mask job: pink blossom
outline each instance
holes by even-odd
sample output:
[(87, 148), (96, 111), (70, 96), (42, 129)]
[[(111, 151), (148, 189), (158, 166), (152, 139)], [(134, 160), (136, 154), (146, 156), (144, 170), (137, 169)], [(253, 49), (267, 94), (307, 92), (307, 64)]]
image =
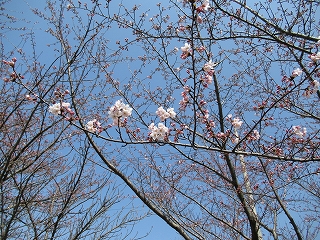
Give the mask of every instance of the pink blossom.
[(320, 84), (317, 80), (313, 80), (312, 84), (310, 84), (314, 87), (313, 88), (315, 91), (319, 89)]
[(312, 96), (311, 95), (316, 93), (319, 88), (320, 84), (317, 80), (313, 80), (307, 88), (302, 95), (308, 98)]
[(190, 57), (190, 52), (183, 52), (180, 57), (182, 59), (186, 59), (189, 55)]
[(203, 10), (206, 11), (210, 8), (209, 1), (210, 0), (204, 0), (202, 4)]
[(26, 100), (30, 101), (34, 99), (28, 94), (26, 95), (25, 96)]
[(231, 142), (236, 144), (239, 143), (239, 139), (240, 141), (239, 137), (234, 137), (236, 138), (232, 138), (231, 141)]
[(201, 46), (197, 48), (197, 51), (200, 53), (206, 50), (205, 46)]
[(203, 24), (203, 20), (201, 16), (197, 16), (197, 23), (201, 24), (202, 22)]

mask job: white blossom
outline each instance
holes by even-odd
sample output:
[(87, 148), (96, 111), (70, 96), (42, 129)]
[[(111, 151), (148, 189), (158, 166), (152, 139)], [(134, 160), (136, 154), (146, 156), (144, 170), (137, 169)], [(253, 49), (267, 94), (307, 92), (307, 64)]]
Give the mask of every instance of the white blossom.
[(88, 121), (86, 125), (86, 129), (91, 132), (95, 132), (101, 128), (101, 123), (99, 122), (95, 119), (94, 120)]
[(54, 115), (59, 115), (61, 114), (61, 110), (63, 107), (67, 109), (69, 109), (70, 105), (70, 103), (67, 103), (63, 102), (61, 103), (57, 103), (50, 106), (49, 107), (49, 112), (53, 114)]
[(159, 117), (161, 121), (163, 121), (171, 116), (170, 115), (162, 106), (158, 108), (156, 112), (156, 113)]
[(313, 86), (313, 88), (316, 92), (319, 88), (320, 84), (317, 80), (313, 80), (312, 84)]
[(204, 11), (206, 11), (210, 8), (209, 1), (210, 0), (204, 0), (202, 3), (202, 7)]
[(232, 122), (232, 126), (233, 125), (235, 129), (239, 129), (243, 123), (242, 120), (241, 122), (239, 118), (234, 118)]
[(176, 115), (175, 111), (174, 113), (174, 108), (168, 108), (167, 111), (161, 106), (157, 109), (156, 113), (159, 117), (161, 121), (163, 121), (168, 118), (174, 118)]
[(170, 118), (175, 118), (176, 114), (174, 111), (174, 108), (168, 108), (167, 111), (168, 114), (169, 112)]
[(203, 69), (205, 72), (209, 72), (214, 70), (214, 68), (217, 64), (213, 62), (212, 61), (211, 59), (209, 62), (205, 63)]
[(314, 62), (318, 61), (319, 59), (320, 61), (320, 52), (316, 53), (318, 54), (314, 54), (310, 55), (310, 59)]
[(291, 75), (292, 77), (296, 77), (301, 75), (303, 73), (301, 69), (299, 68), (295, 68), (297, 69), (294, 69)]
[(256, 140), (260, 139), (260, 135), (258, 131), (256, 130), (254, 130), (253, 133), (253, 140)]
[(125, 118), (129, 117), (132, 113), (132, 108), (127, 104), (125, 104), (121, 101), (123, 100), (118, 100), (110, 109), (108, 112), (109, 116), (109, 117), (113, 119), (113, 123), (114, 125), (118, 125), (119, 120), (121, 117)]
[(156, 127), (154, 123), (151, 123), (148, 128), (151, 130), (150, 136), (153, 140), (157, 141), (160, 140), (164, 140), (164, 139), (169, 131), (169, 130), (163, 123), (159, 123)]
[(306, 136), (307, 131), (305, 127), (303, 128), (302, 128), (299, 126), (292, 126), (292, 129), (293, 133), (297, 135), (298, 137), (303, 138), (305, 136)]
[(191, 48), (190, 44), (188, 43), (184, 43), (186, 44), (182, 47), (181, 48), (182, 52), (189, 52)]

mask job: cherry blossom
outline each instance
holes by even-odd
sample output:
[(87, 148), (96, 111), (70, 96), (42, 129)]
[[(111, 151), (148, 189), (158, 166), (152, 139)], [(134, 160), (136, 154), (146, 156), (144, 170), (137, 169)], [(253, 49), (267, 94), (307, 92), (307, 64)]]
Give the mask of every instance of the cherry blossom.
[(183, 87), (184, 91), (181, 94), (181, 95), (183, 98), (184, 99), (180, 100), (179, 105), (180, 105), (180, 109), (185, 110), (187, 105), (189, 102), (189, 98), (188, 96), (190, 91), (190, 87), (189, 86), (185, 86)]
[(163, 108), (163, 107), (159, 107), (157, 111), (156, 112), (156, 113), (159, 117), (161, 121), (163, 121), (171, 116), (169, 115), (171, 114), (167, 113), (168, 112), (164, 109)]
[(214, 71), (214, 68), (217, 64), (213, 62), (212, 61), (211, 59), (210, 61), (204, 64), (203, 70), (208, 73), (212, 73), (210, 72)]
[(210, 0), (204, 0), (202, 4), (203, 10), (206, 11), (210, 8), (209, 1)]
[(312, 85), (315, 91), (319, 89), (320, 84), (317, 80), (313, 80)]
[(252, 140), (256, 140), (260, 139), (260, 135), (258, 131), (256, 130), (253, 131), (253, 135), (252, 138), (251, 136)]
[(243, 123), (242, 120), (241, 122), (239, 118), (234, 118), (232, 121), (232, 125), (233, 125), (235, 129), (239, 129)]
[(308, 98), (312, 96), (311, 95), (316, 93), (319, 88), (320, 84), (317, 80), (313, 80), (310, 84), (305, 90), (303, 94), (302, 94), (303, 96)]
[(185, 59), (189, 56), (191, 55), (191, 45), (189, 43), (185, 43), (185, 44), (182, 48), (181, 46), (182, 53), (180, 57), (183, 59)]
[(101, 127), (101, 123), (95, 119), (92, 120), (87, 122), (86, 127), (87, 130), (91, 132), (96, 132), (98, 130), (100, 133), (102, 129)]
[(28, 94), (26, 95), (25, 96), (26, 100), (32, 100), (32, 97)]
[(239, 137), (235, 136), (237, 137), (231, 138), (231, 142), (235, 144), (239, 143), (239, 139), (240, 141)]
[(14, 59), (13, 57), (11, 61), (2, 60), (3, 63), (10, 66), (10, 67), (14, 68), (15, 64), (17, 61), (17, 60), (14, 56)]
[(170, 115), (170, 118), (175, 118), (176, 114), (174, 111), (174, 108), (168, 108), (167, 111)]
[(203, 23), (203, 20), (201, 16), (197, 16), (197, 21), (199, 24)]
[(203, 12), (208, 11), (209, 7), (210, 9), (209, 0), (205, 0), (201, 3), (203, 4), (197, 8), (198, 13), (199, 12)]
[(174, 118), (176, 115), (175, 111), (174, 113), (174, 108), (168, 108), (167, 111), (161, 106), (162, 107), (159, 107), (157, 111), (156, 112), (156, 113), (159, 117), (161, 121), (163, 121), (168, 118)]
[(297, 135), (298, 137), (303, 138), (305, 136), (306, 136), (307, 131), (305, 127), (303, 128), (302, 129), (299, 125), (297, 126), (292, 126), (292, 129), (293, 133)]
[(162, 123), (158, 123), (158, 127), (153, 123), (151, 123), (148, 128), (151, 130), (150, 137), (154, 140), (158, 141), (159, 140), (164, 140), (164, 139), (169, 131), (169, 129)]
[(293, 76), (293, 78), (301, 75), (303, 72), (300, 68), (295, 68), (297, 69), (294, 69), (291, 75), (292, 78)]
[(208, 87), (208, 85), (212, 83), (213, 79), (213, 77), (209, 74), (204, 74), (206, 75), (201, 75), (200, 80), (202, 83), (204, 87)]
[(184, 43), (186, 44), (182, 47), (181, 48), (182, 52), (189, 52), (191, 49), (191, 45), (188, 43)]
[(117, 100), (113, 106), (112, 106), (108, 112), (110, 118), (112, 118), (114, 126), (115, 125), (119, 125), (119, 121), (121, 117), (126, 118), (130, 116), (131, 116), (132, 112), (132, 108), (127, 104), (125, 104), (121, 101), (123, 100)]
[(70, 103), (63, 102), (61, 103), (57, 103), (50, 106), (49, 107), (49, 112), (53, 114), (54, 115), (60, 115), (62, 112), (64, 107), (69, 113), (71, 111), (70, 107)]
[(310, 55), (310, 59), (314, 62), (318, 62), (316, 61), (320, 60), (320, 52), (316, 53), (318, 54), (313, 53), (315, 54)]

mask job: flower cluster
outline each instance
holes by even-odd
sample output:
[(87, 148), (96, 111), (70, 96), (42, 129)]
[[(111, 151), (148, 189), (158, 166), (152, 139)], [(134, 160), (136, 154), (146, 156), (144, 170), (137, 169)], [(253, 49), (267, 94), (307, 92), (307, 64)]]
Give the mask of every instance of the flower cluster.
[(259, 140), (261, 136), (260, 135), (259, 131), (255, 130), (252, 130), (254, 131), (247, 135), (247, 137), (248, 141), (250, 142)]
[(254, 129), (253, 134), (251, 137), (252, 140), (259, 140), (260, 139), (260, 135), (258, 131), (256, 129), (255, 131)]
[[(63, 101), (66, 95), (70, 94), (71, 93), (67, 90), (61, 91), (60, 87), (59, 89), (58, 87), (54, 92), (55, 99), (54, 101), (55, 103), (50, 106), (49, 107), (49, 112), (53, 114), (54, 115), (59, 115), (63, 116), (65, 120), (71, 121), (73, 120), (77, 120), (78, 118), (73, 115), (75, 114), (72, 109), (71, 111), (70, 105), (71, 104)], [(33, 98), (29, 95), (26, 95), (26, 99), (29, 100), (36, 100), (37, 95), (34, 94), (35, 98)]]
[(18, 79), (22, 79), (25, 77), (16, 74), (16, 72), (12, 72), (10, 75), (10, 78), (5, 77), (3, 80), (6, 82), (14, 82)]
[[(154, 123), (151, 123), (148, 128), (152, 131), (151, 132), (149, 135), (152, 139), (157, 141), (160, 140), (164, 140), (167, 135), (169, 131), (169, 130), (163, 123), (159, 123), (157, 128)], [(157, 109), (156, 113), (160, 119), (162, 121), (163, 121), (168, 118), (174, 118), (176, 115), (174, 108), (168, 108), (166, 111), (162, 106)]]
[(61, 115), (63, 111), (64, 112), (67, 111), (68, 113), (73, 114), (74, 114), (72, 110), (70, 108), (70, 103), (62, 102), (61, 103), (57, 103), (50, 106), (49, 107), (49, 112), (53, 114), (54, 115)]
[(10, 66), (10, 67), (14, 68), (15, 64), (17, 60), (14, 56), (14, 59), (13, 57), (11, 61), (2, 60), (3, 63)]
[(163, 121), (168, 118), (174, 118), (176, 115), (175, 111), (174, 113), (174, 108), (169, 108), (168, 107), (167, 112), (162, 106), (158, 108), (156, 112), (156, 113), (159, 117), (161, 121)]
[(292, 126), (292, 132), (299, 137), (302, 138), (306, 136), (307, 131), (305, 127), (303, 128), (302, 129), (299, 125), (297, 126)]
[(121, 101), (123, 100), (118, 100), (110, 109), (108, 112), (109, 116), (109, 117), (113, 119), (113, 124), (115, 125), (119, 125), (119, 122), (121, 118), (125, 118), (129, 117), (132, 113), (132, 108), (127, 104), (125, 104)]
[(204, 64), (203, 70), (207, 73), (212, 76), (214, 72), (214, 68), (217, 64), (212, 62), (212, 60), (210, 60), (210, 61)]
[(21, 75), (16, 73), (14, 69), (15, 67), (15, 65), (17, 61), (17, 60), (14, 56), (11, 61), (2, 60), (2, 62), (6, 65), (10, 66), (14, 71), (10, 74), (10, 78), (6, 77), (2, 79), (6, 82), (14, 82), (18, 79), (24, 79), (24, 76)]
[(87, 130), (94, 133), (97, 131), (100, 133), (102, 130), (101, 123), (95, 119), (93, 120), (92, 120), (88, 122), (87, 121), (86, 128)]
[(210, 9), (209, 0), (204, 0), (201, 5), (202, 6), (197, 7), (197, 11), (199, 12), (203, 12), (208, 11), (209, 7)]
[(204, 87), (208, 87), (208, 85), (212, 83), (213, 79), (213, 77), (211, 75), (207, 74), (203, 75), (201, 75), (200, 78), (200, 80), (202, 84)]
[(240, 129), (240, 128), (243, 123), (242, 120), (241, 122), (239, 118), (234, 118), (231, 123), (232, 123), (233, 127), (236, 129)]
[(189, 93), (191, 90), (189, 86), (185, 86), (183, 87), (184, 91), (181, 94), (181, 95), (183, 98), (184, 99), (180, 100), (179, 105), (180, 105), (180, 109), (185, 110), (187, 105), (189, 102)]
[(148, 128), (151, 131), (150, 136), (153, 140), (157, 141), (160, 140), (164, 140), (167, 135), (169, 131), (169, 130), (163, 123), (159, 123), (157, 128), (154, 123), (151, 123)]
[(204, 87), (208, 87), (208, 85), (212, 83), (213, 79), (213, 77), (212, 77), (215, 71), (214, 68), (217, 64), (212, 62), (211, 59), (210, 61), (204, 64), (203, 70), (205, 73), (205, 74), (200, 76), (200, 80)]
[(192, 51), (191, 46), (189, 43), (184, 43), (186, 44), (182, 47), (181, 48), (182, 53), (180, 57), (183, 59), (185, 59), (189, 56), (190, 56)]
[(316, 93), (320, 86), (320, 84), (317, 80), (313, 80), (310, 84), (306, 89), (303, 94), (303, 96), (307, 97), (308, 99), (311, 95)]
[(314, 53), (309, 56), (312, 61), (315, 62), (319, 61), (320, 59), (320, 52), (319, 52), (316, 54)]
[(294, 69), (291, 75), (292, 78), (294, 78), (301, 75), (303, 72), (300, 68), (295, 68), (297, 69)]
[(191, 49), (191, 45), (189, 43), (185, 43), (185, 44), (182, 48), (181, 46), (181, 51), (184, 52), (189, 52)]

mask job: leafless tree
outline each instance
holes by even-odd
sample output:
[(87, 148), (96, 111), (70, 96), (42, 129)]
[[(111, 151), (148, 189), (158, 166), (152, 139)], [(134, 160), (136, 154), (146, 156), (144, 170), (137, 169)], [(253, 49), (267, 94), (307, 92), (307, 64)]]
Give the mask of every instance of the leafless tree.
[[(2, 18), (7, 20), (2, 27), (7, 30), (2, 34), (1, 69), (1, 78), (3, 78), (0, 91), (0, 200), (0, 239), (122, 239), (143, 237), (142, 233), (138, 233), (133, 228), (137, 221), (141, 220), (146, 213), (138, 212), (124, 185), (115, 180), (115, 175), (106, 167), (99, 165), (87, 137), (75, 129), (70, 128), (72, 123), (61, 118), (55, 118), (48, 110), (49, 103), (53, 101), (59, 102), (62, 97), (69, 97), (68, 92), (60, 90), (63, 85), (62, 78), (59, 74), (65, 66), (57, 66), (58, 71), (52, 69), (53, 65), (48, 68), (37, 61), (37, 44), (33, 45), (33, 41), (36, 36), (27, 29), (13, 29), (14, 23), (21, 20), (6, 17), (10, 16), (4, 6)], [(20, 44), (28, 46), (26, 50), (18, 49), (11, 50), (5, 42), (9, 31), (17, 31), (21, 35)], [(20, 54), (19, 62), (9, 56), (16, 53)], [(35, 54), (30, 57), (29, 52)]]
[[(91, 157), (98, 157), (101, 164), (114, 174), (121, 178), (147, 206), (185, 239), (317, 239), (319, 235), (319, 144), (320, 97), (319, 88), (320, 36), (319, 29), (319, 3), (315, 1), (266, 1), (255, 3), (244, 1), (187, 0), (162, 2), (134, 3), (124, 0), (119, 3), (114, 1), (85, 3), (69, 1), (49, 2), (47, 12), (35, 10), (35, 14), (51, 24), (47, 32), (57, 41), (52, 47), (56, 53), (51, 65), (42, 66), (40, 75), (44, 80), (50, 78), (50, 83), (39, 86), (36, 81), (28, 85), (15, 68), (19, 62), (5, 61), (7, 68), (15, 70), (13, 76), (7, 75), (5, 87), (14, 86), (29, 92), (28, 101), (22, 100), (27, 105), (33, 104), (42, 109), (40, 116), (63, 136), (57, 136), (54, 146), (58, 151), (65, 138), (62, 133), (69, 132), (75, 137), (67, 142), (85, 144), (90, 148), (89, 155), (80, 153), (84, 167)], [(22, 97), (17, 93), (11, 97)]]

